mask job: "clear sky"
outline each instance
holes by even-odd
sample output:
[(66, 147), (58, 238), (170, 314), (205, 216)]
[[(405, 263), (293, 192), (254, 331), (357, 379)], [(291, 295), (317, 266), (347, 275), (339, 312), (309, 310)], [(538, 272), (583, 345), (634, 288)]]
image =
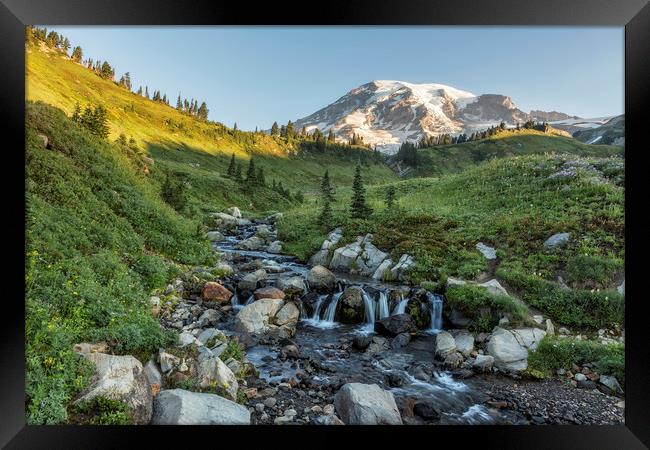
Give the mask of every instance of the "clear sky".
[(81, 45), (85, 58), (108, 60), (116, 69), (116, 78), (129, 70), (135, 91), (140, 84), (165, 92), (174, 104), (179, 91), (183, 97), (196, 98), (208, 104), (210, 118), (231, 126), (235, 121), (240, 129), (269, 128), (274, 120), (283, 123), (303, 117), (331, 103), (355, 87), (376, 79), (389, 79), (420, 83), (442, 83), (477, 94), (496, 93), (510, 96), (518, 107), (527, 112), (532, 109), (555, 110), (587, 118), (619, 114), (624, 111), (624, 29), (620, 27), (302, 27), (76, 27), (52, 27), (68, 37), (73, 45)]

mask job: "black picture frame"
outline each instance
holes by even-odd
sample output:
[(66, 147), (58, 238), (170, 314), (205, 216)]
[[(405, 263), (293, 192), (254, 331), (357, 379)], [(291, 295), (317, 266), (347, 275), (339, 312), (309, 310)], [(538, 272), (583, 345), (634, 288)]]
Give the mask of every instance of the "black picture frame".
[(646, 0), (569, 0), (480, 2), (468, 0), (332, 1), (327, 4), (308, 5), (303, 2), (263, 3), (157, 0), (130, 2), (126, 0), (0, 0), (0, 35), (2, 86), (0, 93), (5, 193), (5, 224), (24, 231), (25, 223), (18, 210), (24, 206), (24, 190), (19, 189), (20, 177), (18, 166), (24, 162), (24, 129), (25, 79), (24, 24), (51, 25), (490, 25), (625, 26), (626, 204), (626, 265), (626, 363), (625, 426), (576, 426), (508, 427), (504, 426), (376, 427), (372, 431), (358, 427), (257, 427), (253, 433), (242, 427), (224, 431), (208, 427), (110, 427), (26, 426), (24, 407), (25, 367), (24, 352), (24, 297), (24, 249), (18, 238), (5, 240), (13, 244), (4, 282), (16, 288), (16, 295), (3, 298), (0, 400), (2, 407), (0, 443), (8, 448), (111, 448), (135, 446), (143, 437), (146, 446), (201, 445), (199, 439), (221, 444), (228, 437), (250, 447), (252, 438), (261, 439), (260, 446), (283, 442), (287, 445), (314, 445), (314, 433), (323, 433), (323, 442), (330, 446), (354, 438), (349, 433), (359, 433), (356, 446), (370, 438), (381, 439), (392, 438), (403, 446), (450, 443), (465, 444), (471, 440), (482, 447), (514, 448), (633, 449), (650, 447), (650, 347), (647, 337), (646, 299), (643, 295), (644, 257), (648, 252), (648, 222), (645, 218), (646, 199), (643, 195), (647, 138), (648, 109), (650, 105), (650, 74), (646, 60), (650, 55), (650, 6)]

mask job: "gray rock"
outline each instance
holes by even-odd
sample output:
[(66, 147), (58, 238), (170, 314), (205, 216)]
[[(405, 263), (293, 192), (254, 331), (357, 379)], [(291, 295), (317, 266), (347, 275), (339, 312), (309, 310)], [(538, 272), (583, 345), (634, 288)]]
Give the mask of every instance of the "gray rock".
[(279, 326), (295, 326), (299, 320), (300, 312), (297, 306), (292, 302), (287, 302), (278, 312), (275, 317), (274, 323)]
[(623, 280), (621, 284), (621, 285), (618, 286), (617, 289), (618, 292), (623, 295), (625, 294), (625, 280)]
[(182, 348), (192, 344), (198, 344), (198, 342), (196, 338), (190, 333), (186, 332), (183, 332), (179, 334), (178, 339), (178, 346)]
[(213, 309), (206, 309), (201, 315), (198, 320), (199, 327), (204, 327), (218, 323), (221, 316), (219, 312)]
[(449, 333), (445, 331), (442, 331), (437, 334), (436, 339), (436, 356), (441, 359), (445, 358), (456, 351), (456, 345), (454, 337)]
[(548, 248), (555, 248), (559, 246), (565, 246), (570, 240), (570, 233), (558, 233), (551, 236), (544, 242), (544, 246)]
[(528, 351), (520, 343), (513, 333), (500, 327), (496, 327), (488, 343), (487, 348), (488, 354), (494, 357), (496, 367), (505, 372), (512, 372), (516, 373), (525, 370), (527, 366)]
[(168, 373), (180, 364), (180, 359), (172, 354), (167, 353), (160, 349), (159, 356), (159, 361), (161, 369), (163, 373)]
[(393, 396), (390, 392), (381, 389), (377, 384), (347, 383), (336, 394), (334, 400), (336, 411), (343, 421), (345, 423), (349, 425), (402, 425), (402, 420)]
[(224, 237), (222, 233), (218, 231), (209, 231), (207, 234), (207, 238), (212, 242), (220, 242), (224, 240)]
[(479, 372), (484, 372), (489, 371), (493, 367), (494, 363), (494, 357), (487, 355), (480, 355), (479, 353), (472, 364), (472, 368)]
[(316, 425), (345, 425), (345, 423), (339, 418), (335, 415), (334, 414), (330, 415), (322, 415), (317, 417), (313, 419), (313, 423)]
[(204, 358), (199, 362), (197, 372), (197, 380), (201, 388), (208, 388), (215, 387), (221, 389), (232, 400), (236, 400), (237, 396), (237, 392), (239, 385), (235, 376), (229, 367), (218, 357)]
[(412, 318), (409, 314), (395, 314), (375, 322), (374, 327), (375, 332), (385, 336), (394, 337), (403, 333), (417, 332), (417, 328)]
[(226, 336), (222, 331), (215, 328), (207, 328), (202, 331), (197, 338), (201, 345), (206, 345), (211, 338), (216, 338), (217, 341), (226, 341)]
[(310, 270), (307, 277), (307, 280), (311, 289), (319, 291), (320, 290), (334, 290), (336, 283), (336, 278), (334, 274), (324, 266), (317, 265)]
[(144, 367), (144, 374), (148, 382), (153, 396), (157, 395), (161, 389), (162, 383), (162, 376), (160, 372), (156, 363), (151, 359)]
[(456, 349), (459, 352), (465, 357), (469, 357), (471, 352), (474, 350), (474, 337), (467, 333), (459, 333), (454, 337)]
[(613, 392), (618, 394), (622, 394), (623, 390), (617, 380), (614, 376), (604, 375), (600, 375), (599, 382), (604, 385), (608, 388)]
[(239, 281), (238, 286), (241, 291), (253, 291), (257, 288), (259, 283), (267, 279), (267, 274), (264, 269), (260, 269), (246, 275)]
[(496, 259), (497, 255), (496, 254), (496, 249), (485, 244), (481, 242), (476, 243), (476, 248), (487, 260), (492, 260)]
[(406, 280), (408, 270), (416, 264), (414, 258), (407, 254), (403, 254), (400, 258), (398, 262), (391, 270), (391, 278), (394, 280), (398, 280), (402, 281)]
[(584, 374), (580, 373), (576, 373), (574, 377), (575, 380), (578, 381), (584, 381), (586, 380), (586, 376)]
[(250, 425), (250, 413), (247, 408), (227, 399), (214, 394), (197, 393), (179, 389), (163, 390), (156, 398), (154, 402), (154, 409), (152, 424), (157, 425)]
[(312, 266), (327, 266), (329, 258), (330, 251), (326, 249), (322, 249), (317, 252), (309, 259), (308, 264)]
[(225, 212), (235, 218), (240, 219), (243, 217), (239, 208), (235, 206), (233, 206), (225, 210)]
[(282, 253), (282, 242), (277, 240), (270, 243), (266, 250), (266, 252), (274, 254), (278, 254)]
[(496, 295), (503, 295), (507, 296), (509, 295), (505, 288), (495, 279), (493, 279), (479, 284), (477, 285), (487, 289), (491, 294)]
[(79, 403), (91, 400), (97, 397), (102, 397), (125, 402), (136, 424), (148, 424), (152, 414), (152, 390), (142, 365), (137, 359), (130, 355), (124, 356), (109, 355), (102, 353), (82, 353), (83, 357), (94, 365), (93, 382), (82, 396), (74, 403)]
[(335, 250), (329, 265), (332, 270), (345, 271), (349, 271), (354, 262), (356, 261), (362, 251), (362, 248), (359, 242), (355, 242), (339, 248)]
[(280, 310), (284, 304), (284, 301), (280, 299), (261, 299), (243, 307), (236, 316), (235, 321), (235, 331), (259, 334), (265, 333), (270, 329), (269, 325), (271, 320)]
[(522, 346), (530, 350), (536, 350), (539, 343), (544, 337), (546, 335), (546, 331), (535, 328), (526, 328), (520, 329), (511, 330), (511, 332)]
[(372, 278), (376, 280), (389, 281), (392, 275), (390, 268), (394, 265), (392, 259), (388, 258), (383, 261), (377, 268), (372, 276)]
[(461, 354), (457, 352), (453, 352), (445, 357), (444, 362), (445, 367), (446, 367), (450, 369), (454, 369), (458, 368), (462, 364), (464, 360)]
[(278, 279), (276, 284), (278, 288), (283, 291), (287, 294), (296, 294), (300, 295), (306, 292), (306, 287), (304, 281), (301, 277), (296, 276), (294, 277), (286, 277)]
[(257, 251), (263, 249), (265, 246), (265, 240), (259, 236), (255, 235), (251, 237), (241, 241), (235, 246), (236, 248), (251, 251)]
[(356, 265), (361, 275), (368, 276), (372, 276), (381, 264), (388, 256), (388, 254), (380, 250), (370, 242), (366, 242), (360, 255), (356, 261)]

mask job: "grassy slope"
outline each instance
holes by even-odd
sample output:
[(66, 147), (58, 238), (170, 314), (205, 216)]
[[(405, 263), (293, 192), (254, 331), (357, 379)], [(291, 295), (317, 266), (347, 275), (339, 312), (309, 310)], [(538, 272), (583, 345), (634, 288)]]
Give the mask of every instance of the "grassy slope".
[[(415, 280), (441, 282), (449, 275), (471, 279), (490, 269), (474, 245), (480, 241), (497, 248), (501, 264), (498, 274), (516, 290), (522, 290), (527, 302), (544, 310), (561, 323), (579, 326), (601, 326), (612, 321), (619, 322), (622, 318), (621, 304), (616, 293), (591, 295), (590, 288), (606, 289), (614, 286), (622, 269), (624, 254), (624, 211), (621, 160), (612, 158), (592, 160), (595, 165), (609, 175), (607, 183), (597, 183), (585, 172), (575, 179), (552, 181), (547, 176), (558, 171), (564, 160), (571, 157), (538, 155), (492, 160), (458, 173), (435, 178), (415, 178), (395, 183), (399, 207), (392, 212), (385, 209), (383, 199), (386, 186), (370, 187), (368, 197), (376, 212), (370, 220), (352, 221), (347, 217), (348, 192), (340, 192), (335, 207), (336, 225), (343, 225), (347, 240), (365, 231), (374, 233), (378, 247), (392, 251), (393, 258), (407, 252), (417, 257), (418, 266), (413, 275)], [(315, 203), (310, 210), (303, 209), (292, 211), (281, 224), (280, 238), (287, 241), (289, 247), (305, 258), (317, 249), (326, 231), (313, 224), (319, 208)], [(564, 312), (560, 304), (574, 300), (563, 297), (550, 299), (557, 303), (547, 304), (536, 297), (563, 295), (543, 284), (545, 280), (554, 281), (558, 274), (589, 290), (575, 290), (584, 304), (575, 312), (567, 304)], [(571, 231), (575, 237), (566, 249), (551, 252), (543, 247), (544, 240), (556, 232)], [(590, 317), (588, 304), (594, 297), (611, 299), (617, 303), (596, 318)]]
[[(85, 378), (83, 368), (72, 351), (73, 342), (107, 340), (116, 353), (128, 352), (136, 355), (154, 351), (168, 340), (148, 311), (148, 296), (151, 289), (162, 287), (170, 277), (177, 273), (176, 263), (205, 264), (214, 260), (214, 254), (202, 236), (197, 234), (198, 223), (182, 217), (160, 199), (157, 187), (143, 174), (141, 158), (126, 147), (100, 140), (67, 118), (60, 110), (40, 103), (27, 105), (26, 125), (27, 135), (27, 261), (26, 290), (27, 382), (27, 418), (30, 423), (58, 423), (67, 421), (67, 406), (73, 394), (83, 387)], [(45, 149), (38, 133), (48, 137), (52, 149)]]
[[(174, 173), (183, 174), (193, 187), (191, 191), (195, 206), (208, 209), (222, 208), (235, 204), (252, 212), (270, 209), (283, 209), (291, 206), (280, 197), (271, 192), (243, 192), (234, 181), (224, 177), (231, 155), (235, 154), (245, 173), (249, 158), (253, 155), (257, 166), (263, 166), (268, 184), (274, 179), (293, 191), (316, 192), (324, 170), (329, 169), (331, 179), (335, 182), (348, 185), (352, 182), (354, 161), (349, 158), (336, 158), (326, 154), (296, 154), (296, 145), (278, 137), (272, 137), (261, 133), (237, 132), (218, 124), (203, 122), (182, 114), (166, 105), (148, 100), (99, 77), (82, 66), (57, 53), (31, 49), (27, 54), (27, 99), (44, 102), (59, 107), (70, 116), (77, 102), (82, 106), (102, 104), (107, 108), (111, 134), (109, 139), (114, 140), (121, 133), (134, 138), (140, 148), (154, 158), (157, 165)], [(369, 163), (367, 167), (371, 181), (397, 178), (386, 165)]]
[(418, 154), (421, 160), (417, 168), (408, 174), (409, 177), (424, 176), (435, 176), (447, 173), (458, 172), (492, 158), (498, 158), (537, 154), (572, 154), (582, 156), (604, 157), (623, 154), (621, 147), (604, 145), (598, 146), (585, 144), (577, 140), (558, 134), (548, 133), (532, 130), (521, 129), (517, 131), (513, 130), (506, 130), (492, 137), (483, 140), (450, 145), (438, 146), (419, 150)]

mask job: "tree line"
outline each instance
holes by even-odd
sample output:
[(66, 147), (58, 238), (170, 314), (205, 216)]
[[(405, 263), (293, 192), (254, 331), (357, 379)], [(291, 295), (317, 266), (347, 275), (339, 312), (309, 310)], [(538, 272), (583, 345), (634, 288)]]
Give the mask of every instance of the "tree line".
[[(242, 164), (236, 160), (234, 152), (231, 157), (229, 165), (226, 172), (226, 176), (236, 181), (242, 185), (244, 189), (249, 191), (258, 188), (269, 188), (266, 181), (263, 167), (256, 165), (253, 157), (249, 161), (245, 176), (244, 177)], [(297, 190), (293, 193), (288, 189), (283, 186), (282, 181), (277, 182), (273, 178), (270, 188), (288, 200), (300, 203), (304, 202), (304, 197), (303, 193)]]

